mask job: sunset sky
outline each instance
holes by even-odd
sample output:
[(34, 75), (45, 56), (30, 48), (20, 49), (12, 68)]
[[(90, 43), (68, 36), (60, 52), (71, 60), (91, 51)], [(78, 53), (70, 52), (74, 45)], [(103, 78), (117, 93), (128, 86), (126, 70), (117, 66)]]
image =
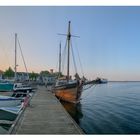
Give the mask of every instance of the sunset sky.
[[(39, 72), (42, 70), (50, 70), (52, 67), (56, 72), (58, 69), (58, 56), (59, 46), (60, 40), (62, 43), (62, 49), (64, 49), (66, 37), (64, 36), (59, 36), (58, 33), (62, 33), (66, 34), (69, 20), (71, 21), (71, 28), (72, 34), (80, 36), (80, 38), (72, 38), (72, 45), (75, 51), (75, 55), (77, 55), (76, 48), (78, 48), (81, 61), (84, 73), (87, 78), (93, 79), (97, 77), (101, 77), (106, 78), (110, 80), (140, 80), (140, 7), (99, 7), (95, 6), (89, 7), (73, 7), (59, 6), (53, 7), (49, 6), (39, 7), (29, 7), (0, 7), (0, 70), (6, 70), (9, 66), (14, 67), (14, 34), (17, 33), (23, 52), (28, 70), (30, 71)], [(19, 50), (18, 51), (18, 71), (25, 71), (24, 67)], [(81, 69), (77, 56), (76, 60), (79, 72), (81, 75)], [(74, 71), (72, 67), (71, 72), (74, 75)], [(71, 66), (73, 65), (71, 62)]]

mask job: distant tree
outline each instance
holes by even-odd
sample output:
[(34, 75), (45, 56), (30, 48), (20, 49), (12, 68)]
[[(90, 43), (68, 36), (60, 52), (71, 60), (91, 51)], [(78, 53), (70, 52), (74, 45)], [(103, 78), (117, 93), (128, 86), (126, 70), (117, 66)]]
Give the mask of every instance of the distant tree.
[(10, 66), (4, 73), (4, 77), (9, 78), (15, 77), (14, 76), (14, 72)]
[(36, 80), (39, 74), (37, 73), (31, 72), (33, 73), (29, 73), (29, 78), (32, 80)]
[(40, 74), (42, 76), (46, 76), (50, 75), (50, 72), (46, 70), (47, 71), (41, 71)]
[(53, 72), (53, 76), (58, 77), (62, 77), (64, 75), (60, 72), (59, 74), (59, 72), (55, 72), (54, 74)]

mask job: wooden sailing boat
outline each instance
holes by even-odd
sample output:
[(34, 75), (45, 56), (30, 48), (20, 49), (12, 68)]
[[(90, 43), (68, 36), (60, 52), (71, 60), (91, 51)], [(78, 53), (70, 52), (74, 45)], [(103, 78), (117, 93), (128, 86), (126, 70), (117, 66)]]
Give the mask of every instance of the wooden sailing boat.
[[(70, 57), (70, 38), (71, 40), (70, 24), (71, 22), (69, 21), (68, 27), (67, 40), (68, 44), (67, 49), (68, 54), (67, 59), (67, 76), (59, 78), (56, 82), (56, 84), (54, 88), (54, 92), (56, 96), (57, 97), (61, 100), (68, 101), (66, 102), (78, 103), (80, 100), (82, 88), (83, 87), (82, 82), (77, 73), (76, 75), (76, 79), (74, 80), (73, 81), (70, 77), (69, 71)], [(59, 62), (60, 66), (59, 64), (59, 74), (60, 72), (61, 63)], [(61, 59), (58, 60), (61, 61)]]

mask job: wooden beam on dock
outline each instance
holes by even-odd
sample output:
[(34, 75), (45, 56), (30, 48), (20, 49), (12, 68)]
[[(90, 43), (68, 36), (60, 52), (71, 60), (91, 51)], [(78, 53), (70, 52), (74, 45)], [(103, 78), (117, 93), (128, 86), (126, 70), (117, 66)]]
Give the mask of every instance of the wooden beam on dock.
[(80, 128), (67, 112), (61, 104), (53, 94), (44, 87), (43, 86), (39, 86), (37, 91), (32, 99), (30, 103), (30, 106), (27, 107), (24, 112), (15, 124), (15, 125), (10, 132), (12, 134), (84, 134), (82, 130)]

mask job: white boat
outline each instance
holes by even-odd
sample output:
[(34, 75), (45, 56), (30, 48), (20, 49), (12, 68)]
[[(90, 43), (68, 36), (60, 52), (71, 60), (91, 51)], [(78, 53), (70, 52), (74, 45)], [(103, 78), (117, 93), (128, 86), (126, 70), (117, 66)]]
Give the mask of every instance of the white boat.
[(23, 104), (18, 105), (20, 106), (8, 107), (0, 107), (0, 110), (3, 110), (17, 115), (21, 110), (23, 108)]
[(10, 107), (17, 106), (21, 105), (22, 101), (22, 100), (17, 98), (6, 96), (0, 96), (0, 107)]
[(13, 89), (14, 92), (27, 92), (27, 93), (32, 91), (33, 90), (32, 87), (21, 83), (15, 83)]
[(108, 83), (108, 80), (103, 78), (98, 78), (95, 80), (97, 80), (99, 84), (103, 84)]

